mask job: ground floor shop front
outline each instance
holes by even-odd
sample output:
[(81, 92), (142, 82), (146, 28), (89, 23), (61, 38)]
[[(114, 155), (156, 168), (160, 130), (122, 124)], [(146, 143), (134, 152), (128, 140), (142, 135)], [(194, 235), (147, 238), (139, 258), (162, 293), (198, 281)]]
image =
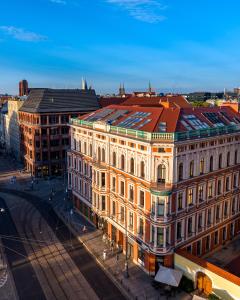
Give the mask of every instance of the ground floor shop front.
[(73, 204), (76, 208), (78, 212), (84, 216), (99, 229), (101, 229), (103, 233), (107, 238), (109, 242), (113, 247), (118, 249), (123, 252), (126, 256), (127, 260), (131, 260), (138, 265), (148, 274), (154, 276), (157, 272), (160, 265), (167, 267), (173, 267), (173, 254), (163, 255), (159, 255), (150, 251), (147, 245), (139, 239), (127, 231), (123, 228), (118, 228), (108, 221), (105, 216), (100, 216), (93, 211), (90, 206), (85, 203), (81, 201), (75, 196), (73, 196)]

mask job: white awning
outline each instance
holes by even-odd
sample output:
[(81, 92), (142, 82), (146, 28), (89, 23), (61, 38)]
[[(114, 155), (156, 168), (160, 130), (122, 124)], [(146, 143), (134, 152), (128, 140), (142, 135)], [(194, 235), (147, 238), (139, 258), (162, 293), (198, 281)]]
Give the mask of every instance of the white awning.
[(160, 266), (160, 267), (155, 277), (155, 281), (156, 281), (167, 284), (173, 286), (177, 287), (179, 284), (182, 277), (183, 273), (182, 271), (173, 269)]

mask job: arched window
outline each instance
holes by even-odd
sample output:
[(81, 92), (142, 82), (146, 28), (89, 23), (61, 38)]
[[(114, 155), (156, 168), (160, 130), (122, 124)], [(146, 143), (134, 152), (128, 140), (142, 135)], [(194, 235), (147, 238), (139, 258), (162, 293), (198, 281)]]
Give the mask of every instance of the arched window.
[(166, 179), (166, 166), (162, 164), (161, 163), (158, 167), (157, 172), (157, 182), (160, 183), (165, 183)]
[(145, 163), (142, 161), (141, 160), (140, 167), (140, 177), (145, 178)]
[(125, 157), (122, 153), (121, 158), (121, 169), (124, 170), (125, 170)]
[(227, 155), (227, 167), (231, 166), (230, 165), (230, 152), (228, 152)]
[(189, 167), (189, 176), (192, 177), (194, 176), (194, 161), (191, 161)]
[(116, 166), (116, 152), (113, 152), (112, 155), (112, 165), (115, 166)]
[(135, 163), (133, 158), (131, 158), (130, 161), (130, 173), (134, 174), (135, 172)]
[(213, 156), (210, 157), (209, 166), (209, 171), (212, 172), (213, 170)]
[(222, 154), (219, 154), (218, 164), (218, 168), (221, 169), (222, 167)]
[(106, 158), (105, 157), (105, 150), (106, 149), (102, 148), (102, 152), (101, 161), (104, 162), (105, 162)]
[(87, 145), (85, 141), (84, 144), (84, 154), (87, 154)]
[(101, 161), (101, 149), (102, 148), (98, 147), (97, 158), (98, 161)]
[(184, 180), (183, 179), (183, 163), (180, 163), (178, 167), (178, 181)]

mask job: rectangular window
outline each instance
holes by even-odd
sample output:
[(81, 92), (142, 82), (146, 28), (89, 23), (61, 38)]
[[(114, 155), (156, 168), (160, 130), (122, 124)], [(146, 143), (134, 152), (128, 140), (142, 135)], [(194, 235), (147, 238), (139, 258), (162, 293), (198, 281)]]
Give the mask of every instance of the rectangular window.
[(105, 173), (101, 173), (101, 185), (104, 189), (105, 188), (105, 184), (106, 182), (105, 177)]
[(199, 192), (198, 190), (199, 198), (199, 202), (202, 202), (204, 197), (204, 186), (202, 185), (200, 186), (199, 187)]
[(207, 224), (210, 225), (211, 225), (212, 222), (211, 217), (211, 209), (208, 209), (207, 218)]
[(182, 237), (182, 224), (183, 223), (179, 222), (177, 224), (177, 240), (180, 240)]
[(216, 208), (216, 222), (219, 222), (220, 220), (220, 205), (217, 205)]
[(197, 256), (200, 256), (201, 254), (201, 240), (197, 241)]
[(105, 211), (106, 207), (106, 197), (104, 196), (102, 196), (102, 211)]
[(206, 247), (205, 248), (207, 253), (210, 249), (210, 245), (211, 247), (210, 240), (210, 236), (209, 234), (206, 238)]
[(144, 207), (145, 199), (145, 192), (141, 190), (140, 189), (139, 198), (139, 205), (142, 207)]
[(125, 207), (121, 206), (120, 215), (120, 221), (123, 222), (124, 222), (124, 217), (125, 213), (124, 212), (124, 208)]
[(193, 205), (193, 190), (191, 187), (189, 190), (188, 188), (187, 202), (189, 206), (192, 205)]
[(228, 215), (228, 202), (225, 202), (224, 205), (224, 217), (226, 218)]
[(201, 212), (198, 216), (198, 230), (200, 231), (202, 229), (202, 225), (204, 224), (202, 224), (203, 218), (202, 219), (202, 214)]
[(112, 191), (115, 192), (116, 190), (116, 177), (112, 177)]
[(131, 185), (129, 185), (129, 200), (132, 202), (134, 199), (134, 187)]
[(208, 184), (208, 198), (212, 198), (213, 196), (213, 186), (212, 182)]
[(114, 200), (112, 203), (112, 215), (115, 216), (116, 214), (116, 203)]
[(218, 231), (215, 231), (214, 234), (214, 245), (217, 245), (218, 243)]
[(222, 236), (223, 241), (226, 241), (227, 237), (227, 232), (226, 227), (223, 227)]
[(144, 226), (143, 219), (141, 218), (139, 218), (139, 232), (138, 230), (139, 235), (143, 236), (144, 232)]
[(129, 227), (131, 231), (133, 228), (133, 212), (129, 212)]
[(158, 198), (157, 205), (157, 215), (160, 216), (164, 216), (165, 205), (165, 201), (162, 199)]
[(237, 186), (237, 174), (234, 174), (233, 179), (233, 187), (236, 188)]
[(124, 197), (125, 193), (125, 184), (122, 180), (120, 183), (120, 195)]
[(163, 247), (164, 239), (164, 229), (159, 227), (157, 227), (157, 247)]
[(178, 210), (184, 209), (183, 208), (183, 193), (180, 192), (178, 195), (178, 206), (177, 204)]
[(189, 219), (188, 217), (188, 235), (191, 236), (193, 232), (193, 221), (191, 216)]

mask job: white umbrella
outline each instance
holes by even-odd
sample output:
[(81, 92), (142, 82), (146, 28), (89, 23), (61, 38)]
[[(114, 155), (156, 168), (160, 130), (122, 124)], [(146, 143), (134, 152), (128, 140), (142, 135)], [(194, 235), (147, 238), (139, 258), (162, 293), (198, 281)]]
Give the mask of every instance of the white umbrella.
[(183, 273), (182, 271), (173, 269), (160, 266), (160, 267), (155, 277), (155, 281), (156, 281), (167, 284), (173, 286), (177, 287), (179, 284), (182, 277)]

